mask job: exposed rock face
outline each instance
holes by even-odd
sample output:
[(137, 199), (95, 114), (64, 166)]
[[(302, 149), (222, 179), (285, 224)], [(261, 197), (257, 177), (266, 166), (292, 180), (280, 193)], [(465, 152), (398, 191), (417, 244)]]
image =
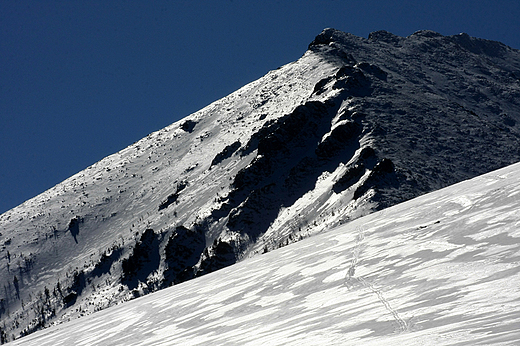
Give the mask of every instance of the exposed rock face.
[(368, 40), (328, 28), (315, 38), (301, 59), (272, 72), (219, 101), (101, 161), (33, 199), (0, 216), (0, 277), (4, 278), (1, 305), (2, 333), (8, 338), (80, 315), (231, 265), (241, 258), (270, 250), (394, 204), (501, 167), (520, 160), (520, 52), (499, 43), (462, 35), (446, 36), (424, 30), (405, 38), (382, 31), (370, 34)]

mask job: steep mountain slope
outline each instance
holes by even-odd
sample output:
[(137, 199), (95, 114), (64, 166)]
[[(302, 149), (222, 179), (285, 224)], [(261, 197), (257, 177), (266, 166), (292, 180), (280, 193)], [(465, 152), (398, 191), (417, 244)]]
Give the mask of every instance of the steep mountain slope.
[(236, 265), (78, 320), (22, 338), (16, 345), (172, 345), (494, 345), (517, 345), (520, 338), (520, 222), (520, 163), (437, 191), (369, 215), (329, 231), (264, 255), (246, 260)]
[(233, 264), (242, 258), (266, 252), (321, 231), (425, 193), (520, 160), (520, 52), (502, 44), (462, 35), (446, 37), (430, 31), (422, 31), (405, 38), (378, 31), (365, 39), (327, 28), (313, 41), (301, 59), (276, 70), (232, 94), (106, 158), (51, 189), (0, 216), (1, 331), (7, 340), (51, 324), (89, 313)]

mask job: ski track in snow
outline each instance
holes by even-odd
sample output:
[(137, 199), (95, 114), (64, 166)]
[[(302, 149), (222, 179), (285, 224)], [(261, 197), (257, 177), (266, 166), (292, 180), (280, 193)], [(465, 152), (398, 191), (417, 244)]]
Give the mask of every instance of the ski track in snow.
[[(345, 277), (346, 281), (345, 283), (349, 289), (352, 287), (352, 280), (356, 280), (375, 294), (379, 300), (384, 306), (389, 313), (391, 313), (397, 323), (398, 323), (400, 332), (404, 332), (409, 330), (408, 324), (403, 320), (399, 314), (390, 304), (385, 298), (382, 291), (378, 289), (371, 283), (362, 277), (361, 276), (355, 277), (355, 270), (357, 265), (360, 261), (360, 255), (362, 251), (363, 247), (363, 243), (365, 239), (365, 229), (362, 225), (357, 231), (359, 232), (356, 238), (356, 245), (353, 251), (351, 264)], [(384, 218), (386, 210), (380, 212), (379, 218)]]
[(471, 345), (516, 345), (520, 338), (520, 221), (518, 193), (520, 189), (520, 163), (498, 171), (507, 178), (489, 180), (493, 175), (482, 176), (415, 199), (359, 219), (335, 229), (196, 279), (59, 326), (38, 332), (16, 341), (13, 345), (160, 345)]
[(375, 288), (372, 284), (367, 281), (362, 277), (356, 277), (355, 279), (362, 283), (365, 287), (369, 288), (373, 293), (375, 293), (380, 301), (384, 306), (392, 315), (396, 321), (399, 325), (399, 328), (401, 332), (407, 331), (408, 329), (407, 323), (402, 319), (397, 311), (391, 307), (390, 303), (385, 299), (381, 290)]

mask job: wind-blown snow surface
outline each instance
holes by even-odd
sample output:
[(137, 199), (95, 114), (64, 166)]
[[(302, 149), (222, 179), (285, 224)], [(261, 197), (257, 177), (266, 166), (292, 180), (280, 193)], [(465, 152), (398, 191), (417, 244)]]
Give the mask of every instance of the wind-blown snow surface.
[(18, 340), (15, 345), (266, 345), (519, 345), (520, 332), (520, 163), (449, 187), (364, 217), (330, 231), (207, 275), (66, 324), (48, 329)]
[(243, 259), (269, 251), (391, 205), (507, 165), (520, 161), (520, 52), (501, 44), (464, 35), (445, 36), (425, 30), (403, 38), (384, 32), (371, 33), (368, 40), (327, 28), (311, 43), (307, 52), (297, 61), (273, 71), (228, 96), (106, 158), (51, 189), (0, 216), (0, 341), (10, 340), (43, 327), (85, 315), (225, 267)]

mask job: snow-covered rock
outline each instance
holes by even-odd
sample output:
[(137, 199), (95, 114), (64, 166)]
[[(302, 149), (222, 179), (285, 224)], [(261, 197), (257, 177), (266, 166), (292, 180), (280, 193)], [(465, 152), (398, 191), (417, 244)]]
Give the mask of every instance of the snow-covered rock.
[(358, 219), (337, 228), (221, 270), (63, 325), (37, 332), (13, 344), (26, 346), (91, 345), (399, 345), (517, 345), (520, 338), (520, 205), (520, 163), (431, 193)]
[(0, 216), (0, 326), (2, 337), (8, 340), (53, 324), (66, 321), (225, 267), (243, 259), (272, 250), (412, 198), (507, 165), (520, 160), (520, 52), (497, 42), (461, 35), (447, 36), (424, 30), (404, 38), (385, 32), (375, 32), (366, 39), (326, 28), (309, 46), (309, 50), (298, 60), (273, 71), (228, 96), (102, 160), (47, 191)]

